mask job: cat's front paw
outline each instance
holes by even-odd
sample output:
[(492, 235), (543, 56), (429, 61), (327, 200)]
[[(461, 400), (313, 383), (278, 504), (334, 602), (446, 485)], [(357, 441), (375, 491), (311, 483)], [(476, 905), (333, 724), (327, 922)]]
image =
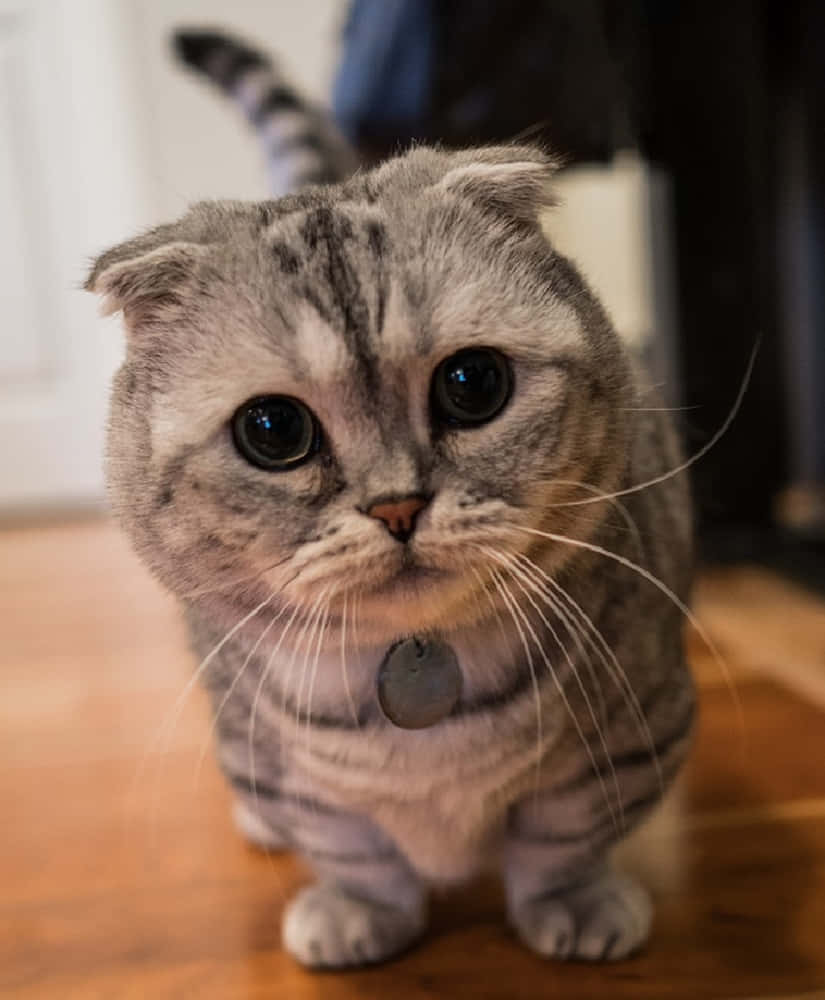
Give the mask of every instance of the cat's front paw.
[(394, 906), (348, 895), (342, 888), (329, 884), (317, 884), (304, 889), (289, 905), (285, 914), (282, 932), (283, 946), (303, 965), (313, 968), (340, 968), (380, 962), (402, 952), (419, 937), (424, 928), (423, 915), (411, 913)]
[(648, 938), (652, 916), (652, 905), (647, 891), (630, 878), (613, 872), (606, 872), (590, 882), (524, 901), (511, 914), (511, 919), (523, 941), (533, 950), (544, 957), (597, 961), (622, 959), (638, 949)]

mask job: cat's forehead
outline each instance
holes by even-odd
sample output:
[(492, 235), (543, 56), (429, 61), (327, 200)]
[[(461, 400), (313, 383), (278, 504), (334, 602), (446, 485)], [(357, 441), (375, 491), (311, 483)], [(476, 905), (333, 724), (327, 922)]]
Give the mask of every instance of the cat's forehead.
[(494, 228), (485, 246), (461, 236), (458, 214), (433, 196), (420, 198), (418, 205), (350, 200), (317, 204), (261, 228), (257, 255), (267, 300), (278, 300), (280, 314), (286, 317), (283, 345), (293, 367), (318, 379), (357, 370), (369, 384), (379, 373), (432, 362), (460, 347), (483, 344), (543, 358), (549, 349), (562, 354), (581, 346), (581, 325), (573, 305), (543, 285), (529, 259), (520, 262), (510, 247), (497, 247)]

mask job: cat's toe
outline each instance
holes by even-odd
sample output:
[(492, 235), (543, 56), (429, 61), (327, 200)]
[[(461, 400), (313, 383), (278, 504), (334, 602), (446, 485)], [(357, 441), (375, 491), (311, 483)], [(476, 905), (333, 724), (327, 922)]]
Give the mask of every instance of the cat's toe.
[(526, 901), (512, 915), (512, 920), (523, 941), (541, 956), (594, 961), (616, 960), (626, 957), (645, 943), (649, 934), (652, 917), (652, 906), (648, 893), (637, 883), (628, 877), (611, 872), (607, 872), (589, 883)]
[(652, 917), (652, 904), (647, 891), (630, 878), (612, 873), (585, 895), (583, 905), (584, 911), (578, 936), (577, 956), (589, 960), (617, 960), (627, 956), (639, 948), (648, 939)]
[(392, 957), (407, 948), (423, 931), (423, 921), (420, 916), (389, 905), (350, 896), (337, 886), (320, 884), (306, 888), (289, 904), (284, 919), (282, 934), (284, 947), (301, 963), (312, 968), (338, 968), (376, 963)]
[(522, 940), (534, 951), (544, 957), (567, 958), (573, 945), (576, 931), (574, 915), (563, 901), (547, 897), (531, 900), (522, 906), (513, 916), (513, 921)]

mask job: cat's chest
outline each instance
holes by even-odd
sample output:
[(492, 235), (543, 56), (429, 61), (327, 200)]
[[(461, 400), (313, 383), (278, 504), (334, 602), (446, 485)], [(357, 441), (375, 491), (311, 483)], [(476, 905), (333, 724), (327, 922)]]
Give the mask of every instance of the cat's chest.
[(482, 720), (476, 719), (469, 727), (437, 726), (428, 731), (403, 732), (387, 724), (355, 734), (314, 733), (311, 740), (286, 739), (287, 766), (294, 780), (331, 804), (370, 817), (394, 842), (422, 875), (438, 883), (465, 878), (483, 864), (489, 847), (504, 826), (509, 806), (533, 784), (536, 745), (535, 732), (509, 738), (506, 733), (496, 738)]

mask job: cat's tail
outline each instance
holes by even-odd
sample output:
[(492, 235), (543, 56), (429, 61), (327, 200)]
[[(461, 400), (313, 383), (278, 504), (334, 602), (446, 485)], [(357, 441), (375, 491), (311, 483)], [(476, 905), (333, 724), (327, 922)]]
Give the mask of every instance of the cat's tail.
[(329, 113), (304, 98), (283, 77), (276, 63), (265, 54), (232, 37), (217, 31), (182, 29), (174, 32), (173, 41), (176, 54), (187, 65), (205, 75), (238, 104), (257, 131), (263, 143), (273, 195), (281, 196), (312, 184), (334, 183), (346, 179), (358, 166), (356, 154), (338, 130)]

